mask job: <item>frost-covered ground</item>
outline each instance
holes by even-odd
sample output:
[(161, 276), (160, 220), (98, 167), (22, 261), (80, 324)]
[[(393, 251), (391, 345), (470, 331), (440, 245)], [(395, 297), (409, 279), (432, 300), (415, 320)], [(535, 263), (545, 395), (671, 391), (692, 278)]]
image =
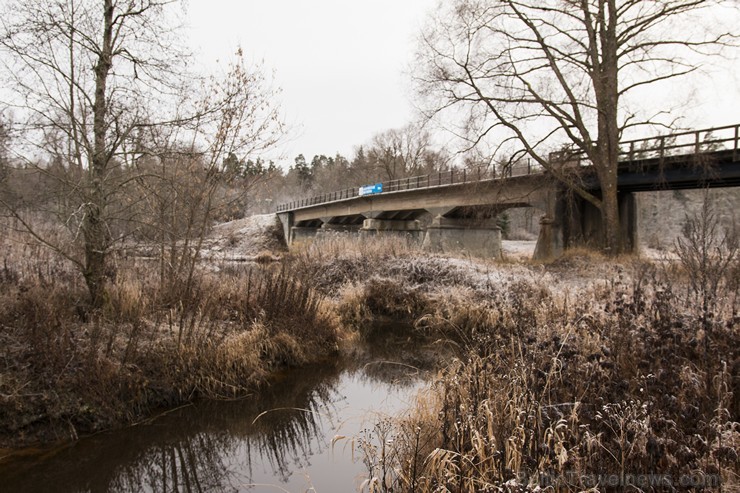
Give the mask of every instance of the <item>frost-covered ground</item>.
[[(536, 240), (502, 240), (502, 248), (504, 259), (518, 261), (531, 259), (534, 253), (536, 244)], [(640, 245), (639, 257), (658, 261), (665, 260), (677, 260), (678, 258), (675, 252), (675, 245), (668, 245), (660, 248), (656, 248), (644, 245)]]
[[(315, 245), (311, 248), (321, 256), (331, 257), (332, 261), (324, 257), (321, 263), (325, 271), (318, 276), (331, 285), (343, 278), (365, 278), (387, 272), (414, 277), (417, 270), (422, 269), (426, 275), (437, 278), (444, 283), (444, 277), (465, 276), (465, 284), (475, 287), (500, 284), (517, 280), (540, 280), (553, 287), (555, 292), (561, 292), (590, 287), (604, 281), (608, 267), (601, 265), (598, 272), (590, 272), (593, 267), (587, 258), (580, 260), (578, 255), (571, 255), (567, 260), (557, 261), (547, 267), (529, 262), (535, 250), (536, 240), (502, 240), (503, 262), (467, 257), (416, 252), (412, 248), (398, 259), (387, 258), (383, 267), (359, 264), (353, 259), (366, 248), (373, 251), (376, 247), (354, 241), (350, 238), (343, 237), (325, 240), (321, 246)], [(248, 261), (278, 259), (287, 252), (282, 235), (282, 227), (275, 214), (264, 214), (220, 224), (215, 227), (205, 242), (202, 254), (204, 259), (216, 261)], [(646, 257), (660, 259), (664, 252), (652, 250)]]
[[(246, 260), (259, 254), (267, 252), (278, 254), (285, 251), (285, 246), (282, 240), (281, 226), (275, 214), (261, 214), (220, 224), (215, 227), (205, 242), (204, 257), (214, 259), (223, 259)], [(526, 260), (531, 258), (535, 250), (536, 240), (502, 240), (502, 248), (504, 257), (508, 260)]]
[(211, 233), (205, 242), (202, 254), (203, 258), (214, 260), (227, 260), (244, 261), (253, 260), (260, 256), (270, 255), (277, 256), (286, 250), (282, 237), (282, 228), (276, 214), (261, 214), (220, 224), (214, 227)]
[[(218, 260), (252, 260), (259, 255), (271, 254), (277, 256), (285, 252), (286, 248), (282, 236), (282, 227), (275, 214), (261, 214), (220, 224), (214, 227), (211, 233), (204, 243), (203, 258)], [(502, 240), (502, 250), (504, 259), (511, 261), (525, 261), (531, 259), (535, 250), (536, 240)], [(676, 256), (672, 248), (652, 248), (646, 245), (641, 245), (640, 256), (647, 258), (658, 260), (666, 259), (675, 260)]]
[[(579, 292), (604, 286), (608, 279), (613, 279), (624, 265), (596, 261), (585, 253), (575, 252), (546, 265), (530, 262), (537, 241), (529, 240), (506, 240), (502, 241), (503, 261), (422, 252), (398, 239), (380, 237), (374, 241), (361, 241), (353, 237), (331, 237), (303, 247), (305, 256), (313, 266), (311, 277), (314, 287), (331, 298), (339, 297), (344, 285), (360, 286), (372, 278), (388, 278), (403, 279), (423, 292), (452, 292), (462, 286), (479, 293), (516, 282), (531, 282), (545, 286), (556, 296), (577, 297)], [(219, 261), (275, 261), (287, 253), (282, 237), (282, 227), (274, 214), (265, 214), (221, 224), (215, 227), (207, 239), (203, 252), (203, 258), (214, 263), (215, 268)]]
[[(463, 283), (475, 289), (518, 281), (537, 281), (549, 286), (552, 292), (568, 296), (576, 295), (582, 289), (588, 290), (603, 284), (623, 270), (625, 258), (618, 262), (595, 262), (584, 252), (575, 252), (546, 265), (531, 262), (537, 240), (502, 240), (503, 262), (451, 255), (430, 254), (400, 247), (407, 252), (399, 258), (386, 258), (382, 265), (373, 266), (356, 260), (357, 255), (363, 256), (378, 247), (344, 237), (337, 237), (312, 246), (308, 255), (324, 257), (319, 263), (322, 267), (314, 280), (317, 284), (335, 288), (347, 280), (358, 282), (373, 276), (390, 274), (413, 279), (423, 270), (425, 277), (437, 278), (442, 285), (454, 278), (464, 278)], [(202, 257), (210, 261), (263, 261), (277, 260), (287, 252), (282, 235), (282, 227), (275, 214), (263, 214), (216, 225), (205, 242)], [(677, 257), (672, 250), (650, 248), (642, 246), (639, 257), (653, 261), (674, 261)]]
[(531, 259), (534, 253), (536, 244), (536, 240), (502, 240), (502, 249), (504, 258), (514, 260), (524, 260)]

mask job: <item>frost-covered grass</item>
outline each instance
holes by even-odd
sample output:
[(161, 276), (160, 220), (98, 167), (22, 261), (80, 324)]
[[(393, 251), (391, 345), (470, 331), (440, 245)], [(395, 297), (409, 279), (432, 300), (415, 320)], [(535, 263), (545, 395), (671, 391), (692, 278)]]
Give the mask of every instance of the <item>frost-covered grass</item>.
[(89, 307), (84, 283), (76, 269), (29, 238), (9, 230), (0, 241), (0, 447), (17, 447), (25, 444), (73, 439), (82, 434), (134, 422), (164, 408), (176, 406), (199, 397), (228, 398), (244, 395), (264, 383), (269, 374), (279, 368), (315, 361), (336, 352), (341, 332), (325, 300), (296, 269), (283, 265), (270, 265), (222, 263), (216, 273), (210, 264), (198, 267), (193, 278), (162, 282), (156, 260), (116, 258), (117, 272), (106, 287), (106, 299), (100, 309)]
[(550, 265), (498, 263), (426, 255), (400, 244), (393, 255), (385, 249), (343, 240), (328, 251), (302, 252), (313, 260), (304, 263), (317, 288), (332, 298), (343, 323), (351, 327), (368, 327), (368, 321), (384, 317), (412, 321), (418, 329), (463, 348), (462, 357), (445, 369), (420, 402), (417, 411), (392, 423), (383, 422), (361, 443), (373, 491), (446, 491), (457, 492), (549, 490), (557, 491), (608, 490), (615, 481), (623, 485), (651, 479), (664, 482), (642, 490), (668, 490), (682, 481), (730, 490), (739, 485), (738, 451), (740, 447), (740, 381), (738, 258), (710, 253), (705, 263), (690, 258), (678, 263), (658, 263), (627, 257), (612, 260), (587, 251), (573, 251)]
[(587, 490), (591, 478), (659, 475), (677, 482), (682, 478), (720, 479), (729, 489), (738, 485), (740, 351), (738, 341), (740, 267), (736, 257), (700, 254), (717, 250), (695, 238), (685, 246), (686, 262), (656, 264), (633, 258), (608, 259), (586, 251), (573, 251), (551, 264), (499, 262), (426, 254), (404, 239), (385, 237), (357, 239), (338, 237), (285, 254), (280, 265), (251, 266), (226, 263), (200, 270), (197, 281), (187, 293), (163, 291), (147, 262), (129, 260), (109, 287), (106, 308), (92, 312), (85, 308), (83, 284), (60, 262), (34, 246), (3, 246), (6, 260), (0, 276), (0, 336), (3, 344), (0, 416), (5, 440), (20, 440), (42, 429), (61, 438), (149, 416), (156, 406), (172, 406), (198, 395), (220, 397), (240, 394), (259, 384), (272, 369), (321, 357), (361, 337), (373, 340), (366, 328), (383, 319), (405, 321), (449, 347), (459, 348), (459, 358), (443, 370), (414, 412), (395, 422), (384, 422), (362, 442), (369, 481), (376, 491), (472, 491), (531, 490), (557, 480), (554, 491)]
[(270, 256), (274, 257), (285, 250), (282, 229), (276, 214), (261, 214), (216, 225), (204, 242), (202, 257), (211, 260), (258, 260)]
[(561, 491), (580, 491), (596, 485), (602, 492), (608, 486), (588, 484), (590, 479), (602, 475), (630, 476), (660, 475), (674, 479), (700, 476), (711, 482), (719, 479), (728, 487), (738, 484), (737, 453), (740, 442), (738, 419), (738, 373), (740, 357), (737, 347), (737, 306), (725, 305), (718, 311), (709, 331), (702, 329), (699, 314), (664, 279), (649, 277), (616, 280), (607, 288), (581, 292), (577, 299), (557, 300), (545, 285), (525, 281), (503, 287), (474, 319), (466, 338), (468, 353), (442, 373), (432, 392), (435, 405), (399, 422), (395, 446), (401, 449), (394, 474), (387, 484), (397, 483), (394, 491), (468, 491), (531, 490), (549, 485)]

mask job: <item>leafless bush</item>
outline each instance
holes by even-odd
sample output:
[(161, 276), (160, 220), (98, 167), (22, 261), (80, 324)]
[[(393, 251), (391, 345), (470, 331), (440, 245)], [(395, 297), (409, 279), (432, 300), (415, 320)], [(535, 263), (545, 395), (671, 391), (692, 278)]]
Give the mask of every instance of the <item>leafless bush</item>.
[(690, 300), (701, 307), (703, 330), (710, 330), (715, 313), (722, 301), (721, 296), (726, 294), (736, 299), (738, 292), (738, 277), (740, 262), (740, 239), (735, 222), (724, 229), (713, 207), (707, 191), (706, 190), (700, 212), (692, 217), (687, 217), (683, 230), (683, 236), (676, 240), (676, 250), (687, 275)]

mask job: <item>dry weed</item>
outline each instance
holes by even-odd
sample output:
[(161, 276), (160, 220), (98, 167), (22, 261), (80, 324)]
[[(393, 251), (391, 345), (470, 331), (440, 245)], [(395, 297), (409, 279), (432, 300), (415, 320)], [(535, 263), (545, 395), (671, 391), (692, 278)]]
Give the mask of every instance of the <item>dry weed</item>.
[[(620, 271), (610, 283), (580, 291), (577, 297), (553, 295), (547, 287), (535, 281), (520, 281), (489, 287), (484, 294), (467, 287), (450, 289), (437, 299), (437, 310), (422, 320), (427, 327), (452, 326), (468, 350), (467, 356), (447, 369), (435, 389), (437, 414), (426, 409), (396, 424), (391, 432), (396, 450), (382, 450), (382, 457), (396, 461), (378, 484), (381, 491), (451, 491), (460, 492), (537, 490), (578, 491), (591, 488), (606, 489), (610, 480), (626, 487), (638, 480), (662, 478), (664, 482), (650, 487), (654, 490), (668, 490), (665, 481), (699, 477), (731, 489), (738, 484), (736, 443), (738, 426), (738, 374), (740, 355), (737, 346), (737, 299), (725, 290), (711, 317), (711, 330), (703, 330), (706, 318), (701, 304), (692, 303), (693, 292), (681, 289), (673, 268), (662, 269), (639, 261)], [(420, 430), (437, 430), (423, 447), (415, 447)], [(365, 452), (378, 455), (377, 447)]]
[(239, 266), (222, 270), (217, 274), (200, 269), (192, 280), (164, 284), (149, 260), (118, 259), (117, 274), (108, 284), (102, 308), (90, 310), (85, 290), (74, 269), (27, 238), (11, 236), (0, 242), (5, 256), (0, 277), (0, 329), (2, 377), (0, 381), (0, 442), (10, 445), (72, 439), (82, 434), (135, 421), (162, 407), (175, 405), (199, 397), (234, 397), (249, 392), (265, 380), (267, 374), (282, 366), (305, 364), (336, 351), (338, 338), (337, 317), (304, 277), (289, 265)]

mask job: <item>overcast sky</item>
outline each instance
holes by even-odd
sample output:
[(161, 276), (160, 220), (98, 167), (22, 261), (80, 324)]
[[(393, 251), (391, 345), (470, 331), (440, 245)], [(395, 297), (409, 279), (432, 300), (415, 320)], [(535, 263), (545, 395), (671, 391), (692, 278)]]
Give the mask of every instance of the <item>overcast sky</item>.
[(424, 22), (425, 14), (436, 5), (437, 0), (372, 0), (360, 1), (338, 0), (188, 0), (188, 17), (192, 41), (205, 63), (228, 59), (240, 45), (247, 57), (264, 61), (266, 67), (275, 70), (275, 82), (282, 90), (282, 105), (287, 121), (293, 125), (296, 137), (282, 147), (288, 165), (299, 152), (309, 160), (316, 154), (334, 155), (338, 152), (351, 159), (354, 147), (367, 141), (376, 133), (405, 125), (414, 117), (407, 71), (415, 47), (415, 38)]
[[(281, 147), (282, 164), (291, 165), (296, 154), (301, 153), (309, 160), (316, 154), (333, 155), (338, 152), (351, 159), (355, 146), (368, 142), (378, 132), (403, 126), (414, 118), (408, 71), (416, 44), (415, 39), (422, 27), (426, 16), (438, 4), (436, 0), (190, 0), (187, 4), (191, 40), (205, 65), (227, 60), (240, 45), (248, 59), (264, 60), (265, 66), (274, 71), (276, 85), (282, 88), (282, 106), (286, 119), (294, 128), (294, 138)], [(683, 81), (670, 91), (652, 95), (649, 99), (659, 101), (661, 95), (683, 115), (682, 127), (701, 128), (739, 123), (740, 115), (736, 112), (740, 101), (740, 71), (735, 60), (721, 60), (711, 77), (706, 77), (692, 91)]]

